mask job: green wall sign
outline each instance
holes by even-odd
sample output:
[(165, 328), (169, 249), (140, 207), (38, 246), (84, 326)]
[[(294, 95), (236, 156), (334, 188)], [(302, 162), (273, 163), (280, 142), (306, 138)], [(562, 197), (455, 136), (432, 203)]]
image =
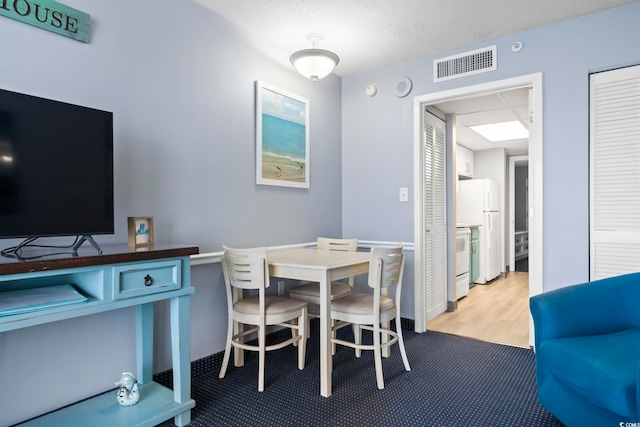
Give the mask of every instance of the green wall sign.
[(52, 0), (0, 0), (0, 14), (13, 19), (80, 41), (88, 43), (89, 39), (90, 15), (67, 6), (56, 2)]

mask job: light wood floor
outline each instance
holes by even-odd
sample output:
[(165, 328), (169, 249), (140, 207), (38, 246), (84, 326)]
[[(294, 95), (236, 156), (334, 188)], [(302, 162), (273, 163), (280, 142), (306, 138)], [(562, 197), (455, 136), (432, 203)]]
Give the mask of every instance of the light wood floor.
[(470, 289), (470, 294), (459, 300), (457, 310), (453, 312), (446, 312), (438, 316), (427, 323), (427, 329), (486, 341), (520, 347), (529, 348), (529, 310), (528, 306), (529, 294), (528, 273), (518, 272), (509, 272), (505, 279), (498, 278), (485, 285), (476, 285)]

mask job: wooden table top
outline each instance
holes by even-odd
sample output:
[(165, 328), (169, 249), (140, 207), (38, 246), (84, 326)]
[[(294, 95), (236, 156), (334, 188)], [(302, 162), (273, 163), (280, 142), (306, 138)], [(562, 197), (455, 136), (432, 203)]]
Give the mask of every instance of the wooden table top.
[(97, 250), (86, 241), (74, 254), (71, 248), (49, 248), (25, 247), (20, 253), (20, 257), (0, 256), (0, 275), (15, 274), (71, 268), (99, 265), (142, 261), (155, 259), (188, 256), (199, 253), (198, 246), (163, 243), (154, 243), (153, 247), (145, 248), (137, 248), (130, 247), (126, 244), (110, 244), (100, 245), (103, 253), (99, 254)]

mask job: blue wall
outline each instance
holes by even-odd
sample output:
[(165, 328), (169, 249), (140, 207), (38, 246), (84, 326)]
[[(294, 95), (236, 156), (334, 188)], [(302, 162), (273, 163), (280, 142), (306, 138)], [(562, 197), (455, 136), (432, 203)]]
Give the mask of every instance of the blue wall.
[[(221, 250), (222, 246), (276, 245), (314, 241), (318, 235), (341, 237), (341, 79), (334, 75), (315, 83), (298, 75), (288, 61), (289, 54), (191, 1), (151, 0), (67, 0), (63, 3), (92, 15), (90, 44), (85, 44), (0, 16), (0, 88), (97, 108), (114, 111), (116, 235), (96, 237), (99, 243), (126, 242), (126, 216), (153, 215), (156, 240), (198, 245), (203, 253)], [(133, 310), (120, 311), (0, 334), (0, 425), (11, 424), (110, 388), (124, 370), (135, 370)], [(310, 190), (255, 185), (255, 80), (263, 81), (310, 99)], [(226, 298), (219, 264), (193, 268), (192, 280), (197, 292), (192, 302), (192, 359), (198, 359), (223, 350), (226, 319)], [(159, 304), (156, 337), (157, 372), (171, 368), (165, 304)], [(4, 241), (0, 247), (10, 246), (14, 241)]]
[[(640, 52), (636, 43), (640, 38), (640, 1), (629, 5), (555, 24), (541, 27), (433, 56), (428, 56), (343, 78), (343, 235), (364, 236), (371, 239), (400, 239), (413, 240), (413, 203), (398, 203), (398, 187), (408, 186), (413, 195), (413, 97), (421, 95), (539, 72), (543, 72), (543, 155), (544, 203), (543, 287), (548, 290), (588, 280), (589, 274), (589, 206), (588, 119), (589, 73), (640, 63)], [(435, 59), (496, 44), (498, 48), (498, 70), (433, 84), (432, 63)], [(394, 94), (395, 85), (403, 75), (413, 80), (413, 90), (407, 98), (397, 98)], [(373, 82), (381, 88), (377, 97), (368, 99), (364, 89)], [(525, 47), (518, 53), (513, 53), (509, 47), (519, 40)]]
[[(640, 62), (637, 42), (640, 38), (640, 3), (536, 29), (438, 55), (443, 56), (493, 44), (498, 44), (498, 71), (436, 84), (432, 83), (432, 55), (346, 77), (331, 76), (315, 84), (297, 75), (287, 62), (290, 54), (243, 30), (193, 2), (161, 0), (64, 1), (68, 5), (92, 14), (91, 42), (86, 45), (0, 16), (0, 88), (113, 111), (115, 116), (116, 235), (98, 238), (99, 243), (126, 241), (126, 216), (154, 215), (156, 240), (195, 244), (204, 252), (219, 251), (222, 245), (273, 245), (313, 241), (318, 235), (356, 237), (365, 240), (413, 242), (413, 203), (398, 203), (398, 187), (413, 187), (413, 96), (538, 72), (544, 73), (544, 288), (548, 290), (588, 279), (588, 72)], [(0, 334), (0, 379), (9, 386), (0, 389), (0, 425), (10, 424), (109, 388), (124, 370), (134, 369), (132, 310), (122, 310), (75, 321), (71, 320)], [(254, 80), (262, 80), (310, 99), (311, 149), (311, 188), (307, 190), (255, 185), (254, 114)], [(219, 265), (193, 267), (192, 280), (198, 291), (192, 303), (192, 359), (198, 359), (223, 350), (226, 313), (224, 289)], [(168, 369), (170, 361), (165, 304), (159, 304), (156, 339), (157, 371)], [(412, 318), (413, 262), (408, 260), (403, 313)], [(415, 85), (409, 97), (398, 98), (392, 93), (398, 78), (409, 75)], [(381, 88), (377, 98), (366, 98), (364, 89), (373, 82)], [(509, 46), (517, 40), (525, 44), (521, 53), (512, 53)]]

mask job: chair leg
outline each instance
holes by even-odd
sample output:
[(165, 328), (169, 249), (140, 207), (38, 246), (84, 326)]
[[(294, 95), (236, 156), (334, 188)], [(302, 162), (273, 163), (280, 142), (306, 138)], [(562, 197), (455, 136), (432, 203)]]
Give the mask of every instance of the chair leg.
[[(244, 349), (238, 347), (234, 347), (234, 366), (239, 367), (244, 366)], [(233, 335), (231, 336), (237, 335), (244, 331), (245, 326), (246, 325), (236, 321), (232, 321), (233, 323)], [(244, 344), (245, 336), (241, 336), (237, 339)]]
[[(361, 345), (361, 332), (360, 325), (352, 322), (352, 326), (354, 338), (354, 343), (358, 345)], [(361, 357), (362, 352), (361, 348), (355, 348), (355, 354), (357, 358)]]
[(264, 390), (264, 372), (265, 358), (266, 336), (266, 328), (264, 324), (258, 325), (259, 329), (258, 328), (259, 360), (258, 387), (258, 391), (261, 392)]
[(403, 338), (402, 330), (400, 321), (400, 317), (399, 312), (396, 317), (396, 330), (398, 337), (398, 343), (405, 368), (406, 372), (411, 370), (406, 353)]
[[(291, 328), (291, 332), (293, 341), (293, 345), (294, 347), (298, 346), (298, 340), (296, 340), (296, 337), (300, 334), (300, 330), (295, 328)], [(299, 325), (299, 319), (295, 319), (291, 320), (291, 323), (295, 325)]]
[[(309, 339), (310, 337), (310, 318), (307, 314), (307, 316), (305, 319), (306, 325), (305, 323), (306, 334), (305, 339)], [(292, 338), (294, 338), (299, 334), (301, 333), (302, 327), (298, 330), (292, 329)], [(299, 320), (297, 319), (292, 321), (297, 323), (296, 324), (300, 325)], [(298, 346), (298, 341), (294, 341), (294, 346)], [(308, 314), (308, 309), (307, 312)]]
[[(382, 332), (381, 343), (384, 344), (388, 342), (390, 338), (390, 335), (384, 331), (390, 329), (390, 322), (386, 322), (384, 323), (383, 323), (381, 328)], [(391, 353), (391, 346), (385, 346), (382, 350), (382, 356), (385, 358), (389, 358)]]
[(298, 342), (298, 369), (303, 370), (305, 366), (306, 351), (306, 347), (307, 339), (304, 338), (307, 336), (308, 319), (307, 316), (307, 310), (304, 308), (301, 315), (298, 319), (298, 323), (300, 326), (299, 334), (300, 338)]
[(376, 374), (377, 385), (379, 389), (384, 389), (384, 382), (382, 368), (382, 362), (381, 339), (381, 333), (379, 324), (373, 324), (373, 329), (374, 362), (375, 366)]
[(334, 341), (333, 343), (333, 339), (335, 339), (337, 333), (335, 329), (334, 329), (337, 323), (338, 322), (334, 319), (333, 319), (331, 324), (332, 326), (332, 355), (335, 355), (336, 353), (337, 346), (336, 345)]
[(233, 333), (233, 325), (234, 321), (230, 318), (228, 321), (227, 339), (226, 342), (225, 351), (221, 368), (219, 375), (219, 378), (224, 378), (228, 365), (231, 350)]

